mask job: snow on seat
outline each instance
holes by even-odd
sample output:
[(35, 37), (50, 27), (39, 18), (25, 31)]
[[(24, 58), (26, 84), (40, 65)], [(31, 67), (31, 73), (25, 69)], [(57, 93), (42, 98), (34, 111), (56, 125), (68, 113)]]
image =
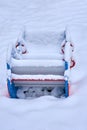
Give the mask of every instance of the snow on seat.
[(61, 60), (64, 58), (63, 55), (57, 52), (56, 53), (54, 52), (48, 52), (50, 51), (46, 52), (45, 53), (46, 49), (43, 53), (41, 52), (40, 54), (40, 51), (38, 55), (38, 52), (33, 52), (32, 54), (29, 50), (29, 53), (27, 53), (23, 55), (22, 54), (22, 59), (26, 60), (31, 59), (39, 59), (37, 60), (41, 59), (45, 60), (43, 59), (48, 60), (50, 59), (51, 61), (52, 59), (55, 60), (53, 59), (58, 60), (58, 59)]
[(63, 75), (64, 73), (64, 61), (60, 60), (52, 60), (54, 59), (50, 60), (36, 59), (30, 60), (32, 59), (24, 60), (17, 60), (13, 58), (12, 59), (12, 73), (19, 74), (35, 74), (33, 75), (38, 74), (49, 74), (60, 75), (58, 74)]
[(20, 86), (18, 87), (22, 86), (29, 87), (30, 85), (30, 87), (34, 86), (32, 87), (36, 86), (43, 87), (41, 86), (46, 87), (48, 86), (53, 87), (57, 86), (58, 88), (58, 85), (62, 87), (64, 86), (64, 76), (56, 75), (22, 75), (12, 74), (12, 80), (15, 84), (16, 87)]
[(12, 58), (12, 66), (44, 66), (45, 67), (50, 66), (48, 67), (53, 66), (63, 66), (64, 65), (64, 61), (62, 60), (55, 59), (57, 60), (54, 59), (52, 60), (48, 59), (50, 60), (46, 59), (48, 60), (42, 59), (38, 60), (40, 59), (34, 59), (22, 60), (24, 59), (19, 60)]

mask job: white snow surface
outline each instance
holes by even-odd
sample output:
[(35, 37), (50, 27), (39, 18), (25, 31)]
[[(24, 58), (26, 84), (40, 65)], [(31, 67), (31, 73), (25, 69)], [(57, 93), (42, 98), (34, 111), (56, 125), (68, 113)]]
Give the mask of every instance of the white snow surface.
[(52, 60), (48, 60), (50, 59), (46, 60), (43, 59), (39, 60), (37, 59), (33, 60), (35, 59), (31, 60), (33, 59), (29, 60), (31, 59), (27, 60), (18, 60), (12, 59), (12, 64), (13, 68), (15, 66), (26, 66), (24, 67), (29, 66), (41, 66), (45, 67), (50, 66), (63, 66), (64, 64), (62, 60), (56, 60), (58, 59), (54, 60), (55, 59)]
[[(19, 0), (4, 0), (0, 2), (0, 57), (0, 130), (59, 130), (87, 130), (87, 75), (87, 61), (86, 57), (87, 53), (87, 0), (27, 0), (23, 1)], [(71, 85), (72, 95), (66, 99), (65, 98), (59, 99), (56, 98), (51, 96), (46, 96), (35, 99), (28, 100), (18, 99), (20, 100), (15, 99), (11, 99), (7, 97), (6, 96), (7, 89), (6, 80), (7, 75), (6, 70), (6, 64), (7, 48), (9, 43), (11, 44), (16, 42), (17, 38), (22, 27), (24, 26), (30, 32), (40, 32), (44, 31), (49, 33), (50, 31), (54, 32), (58, 32), (58, 33), (65, 29), (69, 24), (72, 42), (74, 43), (75, 50), (74, 57), (76, 61), (76, 66), (72, 69), (71, 74)]]
[(33, 79), (37, 80), (38, 79), (43, 80), (47, 79), (52, 80), (50, 79), (56, 80), (60, 80), (60, 79), (64, 80), (64, 76), (56, 75), (45, 75), (47, 76), (43, 75), (23, 75), (19, 76), (21, 75), (12, 74), (12, 78), (15, 79)]

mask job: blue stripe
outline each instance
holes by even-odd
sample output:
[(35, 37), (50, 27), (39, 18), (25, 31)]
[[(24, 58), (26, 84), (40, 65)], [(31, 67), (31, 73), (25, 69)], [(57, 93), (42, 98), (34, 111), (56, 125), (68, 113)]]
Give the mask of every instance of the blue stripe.
[(8, 78), (7, 81), (8, 91), (11, 98), (17, 98), (16, 92), (17, 94), (17, 89), (15, 87), (13, 83), (11, 83), (11, 82)]
[(65, 70), (69, 69), (68, 68), (68, 63), (69, 62), (65, 61)]
[(68, 84), (68, 80), (65, 80), (65, 97), (68, 97), (69, 95), (69, 89), (68, 86), (69, 88)]
[(9, 64), (7, 62), (7, 68), (8, 70), (11, 69)]

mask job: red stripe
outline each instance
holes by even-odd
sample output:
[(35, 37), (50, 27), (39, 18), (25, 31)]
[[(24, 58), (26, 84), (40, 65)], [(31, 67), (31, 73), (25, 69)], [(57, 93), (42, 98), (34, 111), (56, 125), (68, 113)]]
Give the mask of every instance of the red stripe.
[(23, 54), (27, 53), (27, 50), (26, 50), (21, 53)]
[(71, 64), (70, 68), (73, 68), (75, 65), (75, 61), (71, 59)]

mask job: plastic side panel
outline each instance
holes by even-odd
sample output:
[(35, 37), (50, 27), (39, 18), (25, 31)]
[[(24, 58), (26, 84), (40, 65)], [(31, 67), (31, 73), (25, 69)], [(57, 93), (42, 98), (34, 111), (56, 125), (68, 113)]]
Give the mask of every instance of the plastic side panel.
[(69, 62), (65, 61), (65, 70), (68, 70), (68, 63)]
[(10, 67), (10, 66), (7, 62), (7, 68), (9, 71)]
[(69, 95), (68, 83), (68, 80), (65, 80), (65, 97), (68, 97)]
[(11, 98), (17, 98), (16, 94), (17, 90), (17, 88), (15, 88), (14, 84), (9, 81), (11, 80), (7, 79), (7, 81), (8, 91)]

